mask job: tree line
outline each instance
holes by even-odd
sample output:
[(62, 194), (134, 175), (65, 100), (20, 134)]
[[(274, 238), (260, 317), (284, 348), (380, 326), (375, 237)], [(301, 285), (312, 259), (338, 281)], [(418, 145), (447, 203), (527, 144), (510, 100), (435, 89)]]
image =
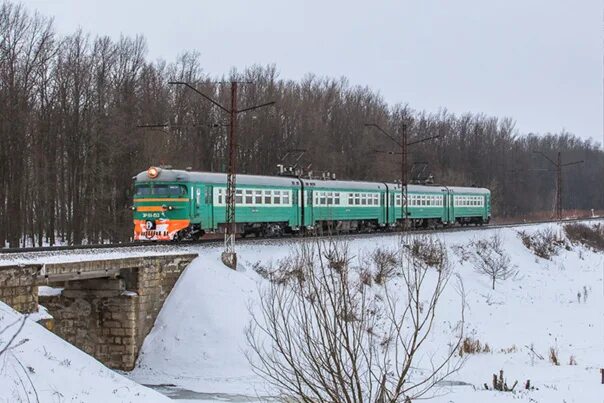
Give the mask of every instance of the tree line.
[[(455, 115), (444, 109), (436, 113), (417, 111), (407, 104), (390, 105), (371, 88), (351, 85), (347, 80), (309, 75), (297, 81), (280, 78), (276, 66), (253, 66), (218, 78), (204, 74), (202, 57), (196, 52), (185, 52), (173, 62), (147, 60), (145, 38), (92, 36), (81, 31), (63, 37), (57, 34), (50, 19), (7, 1), (0, 6), (0, 245), (12, 246), (128, 240), (131, 235), (132, 176), (150, 166), (164, 164), (179, 168), (225, 172), (227, 164), (227, 118), (221, 110), (188, 89), (167, 84), (171, 81), (185, 81), (229, 106), (230, 87), (215, 82), (236, 80), (253, 82), (240, 87), (238, 103), (240, 107), (275, 100), (275, 106), (243, 114), (238, 121), (238, 172), (275, 175), (277, 166), (290, 149), (306, 149), (300, 163), (315, 172), (330, 171), (342, 179), (393, 181), (400, 178), (400, 159), (397, 155), (377, 154), (374, 150), (396, 150), (387, 138), (364, 127), (365, 122), (375, 123), (399, 137), (405, 127), (409, 140), (438, 135), (438, 139), (409, 148), (409, 169), (413, 178), (433, 174), (436, 183), (490, 187), (493, 194), (493, 216), (519, 216), (552, 210), (555, 197), (555, 176), (546, 160), (532, 152), (537, 149), (553, 157), (560, 150), (565, 161), (584, 160), (582, 165), (565, 169), (565, 209), (604, 209), (604, 197), (600, 176), (604, 169), (604, 154), (600, 145), (565, 132), (542, 135), (519, 133), (512, 119), (470, 113)], [(160, 128), (138, 127), (151, 124), (167, 125)]]

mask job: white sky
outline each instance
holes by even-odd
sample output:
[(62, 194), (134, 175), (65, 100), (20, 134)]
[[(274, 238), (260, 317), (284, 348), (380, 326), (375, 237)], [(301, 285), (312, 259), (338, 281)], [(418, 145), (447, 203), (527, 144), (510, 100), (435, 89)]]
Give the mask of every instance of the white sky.
[(306, 73), (336, 77), (347, 76), (352, 84), (366, 85), (380, 92), (389, 103), (406, 102), (413, 108), (432, 112), (444, 107), (455, 113), (472, 112), (514, 117), (521, 132), (557, 132), (564, 129), (583, 137), (602, 142), (602, 14), (603, 0), (350, 0), (346, 1), (314, 0), (145, 0), (22, 0), (26, 6), (54, 18), (58, 32), (69, 33), (80, 27), (86, 32), (111, 36), (143, 34), (147, 39), (150, 58), (172, 60), (184, 50), (199, 50), (206, 74), (221, 75), (233, 67), (241, 69), (252, 64), (276, 64), (282, 78), (299, 79)]

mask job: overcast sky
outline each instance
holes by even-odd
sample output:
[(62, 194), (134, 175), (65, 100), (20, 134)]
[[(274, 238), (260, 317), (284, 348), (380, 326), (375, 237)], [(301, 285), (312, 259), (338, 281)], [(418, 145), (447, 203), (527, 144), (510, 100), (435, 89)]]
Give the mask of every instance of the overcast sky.
[(206, 74), (221, 75), (233, 67), (240, 69), (253, 64), (276, 64), (282, 78), (298, 79), (307, 73), (336, 77), (346, 76), (352, 84), (366, 85), (379, 92), (391, 103), (407, 103), (413, 108), (433, 112), (445, 107), (453, 113), (472, 112), (515, 118), (519, 132), (558, 132), (564, 129), (583, 137), (602, 141), (602, 8), (603, 0), (382, 0), (348, 1), (312, 0), (55, 0), (22, 0), (26, 6), (54, 18), (59, 33), (70, 33), (79, 27), (88, 32), (111, 36), (143, 34), (147, 39), (150, 58), (172, 60), (184, 50), (199, 50)]

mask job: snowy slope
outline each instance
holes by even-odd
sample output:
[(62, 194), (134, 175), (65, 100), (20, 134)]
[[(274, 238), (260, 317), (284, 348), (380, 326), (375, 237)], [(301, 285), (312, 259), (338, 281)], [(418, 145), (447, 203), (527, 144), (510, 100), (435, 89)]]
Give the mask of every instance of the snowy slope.
[[(107, 368), (93, 358), (64, 341), (36, 323), (13, 310), (0, 301), (0, 352), (10, 343), (9, 347), (0, 357), (0, 402), (162, 402), (171, 400), (161, 394), (139, 385)], [(23, 323), (21, 331), (16, 333)]]
[[(604, 256), (576, 245), (569, 251), (563, 249), (550, 260), (539, 259), (523, 245), (515, 228), (449, 233), (437, 236), (447, 245), (455, 271), (461, 275), (465, 285), (467, 309), (466, 334), (489, 345), (492, 352), (469, 355), (464, 367), (450, 378), (429, 401), (434, 402), (602, 402), (604, 385), (600, 385), (599, 369), (604, 363), (603, 336), (604, 332), (602, 308), (604, 304), (602, 276), (604, 267)], [(130, 375), (134, 380), (148, 384), (174, 384), (183, 390), (231, 395), (263, 396), (267, 388), (252, 372), (244, 356), (246, 345), (243, 333), (250, 319), (248, 307), (256, 305), (258, 285), (264, 280), (253, 271), (253, 264), (259, 261), (265, 263), (286, 257), (292, 249), (286, 243), (259, 246), (243, 245), (238, 246), (240, 266), (237, 272), (227, 269), (220, 263), (220, 248), (202, 248), (199, 256), (183, 274), (165, 304), (150, 335), (145, 340), (137, 367)], [(503, 237), (506, 249), (519, 272), (515, 278), (498, 283), (495, 290), (491, 289), (490, 279), (479, 273), (455, 251), (477, 239), (487, 237), (496, 232)], [(458, 315), (459, 297), (455, 290), (449, 289), (445, 294), (439, 310), (439, 323), (431, 338), (432, 348), (436, 349), (446, 340), (447, 319)], [(358, 254), (366, 253), (379, 246), (396, 247), (398, 239), (395, 235), (352, 240), (349, 248)], [(510, 385), (518, 379), (517, 393), (485, 391), (482, 385), (491, 382), (492, 374), (502, 369)], [(547, 360), (550, 347), (558, 349), (561, 365), (555, 366)], [(550, 226), (542, 224), (521, 228), (529, 233)], [(537, 389), (529, 391), (520, 390), (528, 378)], [(572, 354), (578, 365), (568, 365)], [(534, 350), (542, 359), (530, 352), (531, 345)], [(582, 294), (581, 301), (577, 301), (578, 291)], [(584, 286), (589, 292), (584, 298)]]

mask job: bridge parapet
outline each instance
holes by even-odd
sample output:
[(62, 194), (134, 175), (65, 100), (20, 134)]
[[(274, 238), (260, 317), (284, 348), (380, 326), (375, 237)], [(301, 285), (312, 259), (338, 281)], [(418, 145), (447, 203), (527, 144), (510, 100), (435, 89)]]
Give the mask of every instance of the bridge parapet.
[(30, 313), (38, 310), (38, 287), (36, 281), (36, 277), (42, 266), (40, 265), (19, 265), (15, 266), (0, 266), (0, 299), (14, 309), (22, 313)]

